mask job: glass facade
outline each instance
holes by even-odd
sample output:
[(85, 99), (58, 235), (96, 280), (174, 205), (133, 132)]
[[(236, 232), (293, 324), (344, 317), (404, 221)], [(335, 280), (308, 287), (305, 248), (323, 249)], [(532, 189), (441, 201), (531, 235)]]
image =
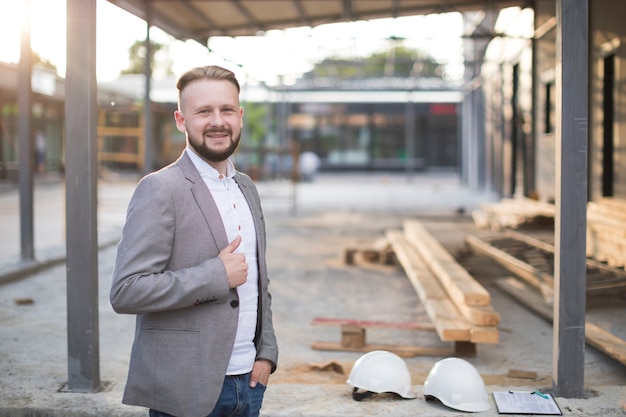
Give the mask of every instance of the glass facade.
[(453, 167), (457, 165), (458, 120), (457, 103), (292, 103), (290, 111), (288, 124), (293, 139), (298, 141), (300, 152), (311, 151), (317, 154), (322, 162), (322, 169), (331, 170), (346, 170), (355, 169), (376, 170), (439, 167)]

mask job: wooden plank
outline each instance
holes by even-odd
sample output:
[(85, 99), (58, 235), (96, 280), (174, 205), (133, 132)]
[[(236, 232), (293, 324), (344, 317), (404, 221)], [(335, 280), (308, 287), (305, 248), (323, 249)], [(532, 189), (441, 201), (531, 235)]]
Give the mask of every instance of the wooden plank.
[(500, 321), (500, 316), (491, 305), (482, 307), (472, 307), (464, 305), (457, 305), (457, 307), (461, 313), (472, 325), (477, 326), (497, 326)]
[(469, 234), (464, 238), (466, 242), (475, 251), (489, 256), (507, 269), (526, 281), (532, 286), (541, 292), (545, 301), (550, 305), (553, 301), (554, 297), (553, 292), (553, 279), (551, 275), (544, 273), (512, 256), (496, 248), (488, 243), (473, 235)]
[[(588, 295), (592, 293), (596, 294), (600, 291), (611, 289), (618, 289), (626, 286), (626, 273), (623, 268), (617, 268), (608, 265), (596, 259), (587, 259), (587, 291)], [(523, 242), (553, 255), (554, 253), (554, 247), (553, 245), (525, 234), (514, 231), (506, 231), (504, 235)], [(601, 275), (609, 276), (610, 278), (599, 279)], [(623, 240), (626, 242), (626, 238)]]
[(607, 262), (610, 266), (620, 267), (626, 265), (626, 229), (615, 224), (595, 222), (591, 222), (587, 224), (586, 247), (586, 255), (600, 261)]
[(451, 348), (434, 348), (409, 345), (377, 344), (369, 344), (369, 343), (362, 347), (352, 347), (342, 346), (339, 342), (325, 341), (316, 341), (311, 346), (314, 350), (337, 351), (360, 352), (364, 353), (376, 350), (383, 350), (392, 352), (401, 357), (425, 356), (446, 357), (454, 355), (455, 351)]
[(526, 234), (511, 230), (508, 230), (504, 232), (505, 237), (510, 237), (517, 240), (528, 244), (532, 246), (551, 253), (554, 254), (554, 246), (551, 244)]
[(621, 363), (626, 365), (626, 341), (603, 329), (594, 323), (587, 320), (585, 325), (586, 341), (590, 345)]
[(473, 326), (470, 331), (470, 341), (474, 343), (484, 343), (497, 344), (499, 341), (499, 333), (497, 327), (479, 326)]
[(332, 318), (314, 317), (311, 322), (312, 325), (340, 326), (345, 325), (350, 325), (368, 328), (392, 328), (399, 329), (418, 330), (433, 331), (435, 329), (432, 323), (406, 322), (371, 321), (367, 320), (344, 319), (338, 318)]
[(461, 314), (447, 296), (441, 285), (424, 263), (413, 247), (407, 242), (405, 237), (400, 231), (388, 230), (387, 237), (393, 248), (399, 261), (421, 300), (429, 317), (434, 324), (436, 330), (441, 340), (446, 341), (470, 341), (470, 324)]
[(606, 207), (617, 212), (622, 213), (626, 218), (626, 199), (619, 198), (613, 197), (601, 197), (597, 202), (597, 204), (603, 207)]
[(613, 207), (592, 202), (587, 202), (587, 218), (588, 222), (607, 223), (613, 224), (623, 228), (626, 223), (626, 212)]
[(426, 300), (424, 306), (429, 316), (433, 320), (437, 333), (442, 341), (471, 341), (470, 331), (471, 327), (470, 323), (459, 314), (454, 305), (449, 299), (437, 300)]
[(425, 264), (423, 260), (415, 250), (408, 242), (405, 236), (402, 232), (395, 230), (389, 230), (386, 235), (399, 261), (422, 302), (427, 299), (445, 299), (449, 297), (441, 285), (441, 284), (432, 273)]
[(472, 214), (475, 223), (479, 228), (489, 226), (489, 228), (495, 231), (507, 228), (517, 228), (525, 224), (542, 218), (549, 219), (553, 219), (555, 215), (555, 205), (527, 198), (517, 198), (505, 198), (496, 203), (482, 205), (479, 210), (475, 210)]
[(551, 307), (547, 304), (540, 294), (531, 290), (527, 285), (513, 277), (507, 277), (495, 281), (495, 285), (508, 294), (526, 306), (544, 319), (551, 321), (553, 312)]
[(490, 303), (490, 294), (460, 265), (456, 261), (449, 253), (423, 226), (419, 221), (413, 220), (404, 221), (404, 229), (406, 238), (418, 251), (428, 267), (438, 279), (450, 297), (456, 305), (481, 306), (488, 306)]
[[(603, 329), (591, 320), (587, 319), (585, 325), (585, 339), (587, 343), (612, 358), (626, 366), (626, 341)], [(542, 299), (540, 295), (532, 291), (525, 284), (514, 278), (509, 277), (497, 280), (495, 283), (498, 287), (549, 322), (553, 321), (553, 309), (546, 304)]]

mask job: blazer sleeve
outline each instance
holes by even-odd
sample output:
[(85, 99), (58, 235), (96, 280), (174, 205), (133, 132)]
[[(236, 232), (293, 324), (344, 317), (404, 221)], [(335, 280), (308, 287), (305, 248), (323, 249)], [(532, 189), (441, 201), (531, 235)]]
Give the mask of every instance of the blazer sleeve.
[(129, 204), (126, 221), (118, 247), (110, 294), (110, 301), (114, 310), (119, 313), (140, 314), (184, 308), (207, 302), (226, 302), (229, 292), (227, 275), (222, 261), (217, 256), (216, 252), (212, 258), (208, 256), (201, 260), (189, 259), (187, 266), (176, 270), (169, 270), (173, 250), (174, 238), (183, 238), (176, 235), (177, 215), (181, 216), (176, 204), (181, 204), (179, 195), (180, 183), (175, 188), (161, 176), (152, 174), (144, 178), (138, 185)]

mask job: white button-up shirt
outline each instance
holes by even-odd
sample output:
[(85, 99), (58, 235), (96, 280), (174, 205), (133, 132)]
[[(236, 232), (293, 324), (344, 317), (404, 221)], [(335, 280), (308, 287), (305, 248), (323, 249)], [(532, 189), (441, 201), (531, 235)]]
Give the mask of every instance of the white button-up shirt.
[(231, 375), (243, 374), (251, 371), (256, 357), (256, 349), (254, 345), (254, 338), (256, 330), (258, 306), (258, 271), (256, 233), (251, 212), (246, 200), (242, 192), (234, 179), (235, 167), (229, 159), (226, 176), (221, 174), (193, 151), (187, 147), (186, 151), (209, 189), (218, 208), (230, 242), (238, 236), (242, 236), (242, 242), (235, 252), (244, 254), (248, 269), (247, 282), (237, 288), (239, 299), (239, 320), (236, 338), (227, 373)]

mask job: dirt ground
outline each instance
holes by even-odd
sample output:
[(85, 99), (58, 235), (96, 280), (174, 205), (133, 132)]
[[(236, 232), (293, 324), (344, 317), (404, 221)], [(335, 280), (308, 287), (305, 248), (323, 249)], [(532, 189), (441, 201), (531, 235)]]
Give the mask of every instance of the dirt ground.
[[(355, 361), (362, 353), (314, 350), (310, 347), (317, 340), (340, 341), (340, 333), (337, 327), (313, 326), (309, 323), (315, 317), (367, 320), (429, 322), (428, 317), (416, 293), (399, 265), (387, 265), (360, 260), (354, 265), (347, 265), (344, 259), (346, 249), (367, 246), (384, 236), (388, 229), (402, 230), (402, 222), (413, 216), (405, 214), (386, 215), (340, 212), (327, 212), (309, 216), (270, 218), (269, 262), (273, 288), (275, 321), (281, 350), (281, 363), (271, 383), (326, 384), (344, 384)], [(429, 215), (419, 217), (450, 253), (488, 289), (493, 299), (492, 303), (502, 317), (500, 327), (500, 343), (493, 345), (478, 345), (476, 356), (470, 360), (479, 368), (486, 385), (515, 386), (533, 385), (550, 388), (552, 384), (552, 332), (549, 324), (509, 298), (492, 284), (495, 280), (512, 274), (486, 257), (469, 252), (463, 240), (466, 233), (479, 233), (468, 215), (442, 215)], [(367, 339), (373, 343), (443, 348), (452, 347), (450, 343), (441, 342), (435, 332), (368, 328)], [(589, 347), (587, 378), (588, 383), (614, 384), (626, 381), (626, 371), (624, 367)], [(414, 384), (422, 384), (434, 363), (443, 357), (406, 357)], [(521, 370), (537, 373), (533, 380), (507, 377), (511, 370)], [(612, 321), (619, 323), (625, 309), (611, 310)], [(280, 266), (272, 267), (272, 259), (280, 259)]]

